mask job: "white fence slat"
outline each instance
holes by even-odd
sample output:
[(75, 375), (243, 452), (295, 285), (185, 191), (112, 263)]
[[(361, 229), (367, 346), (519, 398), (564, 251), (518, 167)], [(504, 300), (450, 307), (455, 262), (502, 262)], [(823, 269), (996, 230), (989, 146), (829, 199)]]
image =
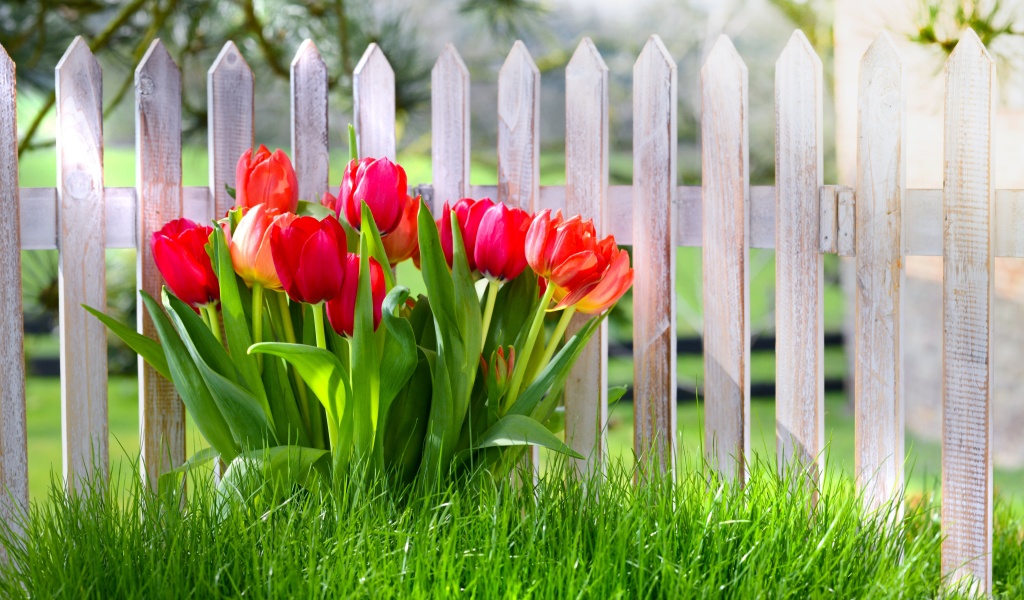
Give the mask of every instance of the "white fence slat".
[[(777, 460), (780, 473), (787, 472), (794, 459), (798, 469), (807, 469), (807, 479), (818, 482), (824, 470), (824, 378), (823, 261), (819, 246), (825, 241), (824, 231), (831, 230), (831, 242), (835, 244), (837, 220), (818, 225), (823, 213), (819, 194), (823, 179), (823, 86), (822, 63), (802, 32), (798, 30), (791, 37), (776, 64), (775, 90), (776, 128), (776, 424)], [(831, 206), (836, 207), (834, 191)]]
[(519, 207), (529, 211), (534, 210), (539, 199), (539, 150), (540, 74), (529, 52), (521, 41), (516, 41), (499, 73), (498, 82), (498, 201)]
[[(838, 246), (837, 240), (838, 232), (838, 209), (837, 186), (833, 185), (823, 185), (818, 189), (819, 213), (819, 249), (821, 253), (836, 253)], [(778, 64), (777, 66), (777, 79), (778, 77)], [(777, 99), (777, 112), (779, 111)]]
[(838, 235), (837, 244), (837, 255), (849, 257), (855, 256), (856, 238), (855, 194), (852, 188), (845, 186), (837, 186)]
[[(136, 126), (136, 207), (123, 213), (137, 215), (137, 286), (155, 298), (159, 298), (164, 281), (154, 262), (150, 242), (151, 236), (168, 222), (182, 217), (181, 102), (182, 92), (180, 71), (160, 40), (154, 40), (135, 72)], [(141, 459), (141, 474), (155, 492), (159, 476), (182, 464), (186, 458), (184, 406), (175, 392), (174, 385), (139, 357), (139, 416)], [(137, 311), (137, 328), (146, 336), (156, 339), (156, 329), (148, 313), (140, 307)]]
[(300, 46), (291, 64), (290, 71), (292, 161), (296, 172), (300, 199), (315, 202), (328, 190), (329, 156), (328, 115), (328, 73), (326, 65), (312, 40), (306, 39)]
[(460, 199), (469, 196), (470, 172), (470, 78), (468, 70), (454, 45), (447, 43), (432, 70), (431, 77), (433, 211), (438, 215), (445, 202), (453, 204)]
[(360, 157), (387, 157), (392, 161), (396, 160), (395, 119), (395, 79), (393, 70), (380, 47), (375, 43), (370, 43), (353, 72), (354, 120), (357, 136), (357, 143)]
[[(580, 214), (593, 220), (599, 237), (607, 233), (607, 196), (609, 172), (608, 68), (591, 40), (584, 37), (566, 68), (566, 215)], [(566, 384), (564, 397), (566, 442), (586, 459), (574, 461), (578, 470), (585, 474), (600, 471), (606, 447), (607, 402), (607, 320), (581, 353), (570, 373)], [(565, 335), (567, 339), (577, 332), (591, 315), (575, 315)]]
[(207, 81), (208, 87), (209, 185), (214, 201), (214, 216), (222, 218), (235, 202), (226, 191), (225, 185), (234, 188), (237, 163), (243, 152), (252, 148), (254, 143), (254, 80), (252, 72), (234, 43), (229, 41), (224, 46), (208, 72)]
[(992, 591), (992, 452), (993, 224), (992, 136), (994, 112), (995, 65), (976, 34), (968, 29), (946, 62), (944, 185), (943, 374), (942, 529), (942, 573), (950, 575), (954, 585), (963, 582), (987, 595)]
[[(633, 291), (634, 313), (634, 447), (638, 459), (656, 464), (662, 470), (674, 468), (676, 444), (676, 334), (675, 290), (676, 264), (676, 221), (675, 206), (677, 186), (677, 71), (675, 63), (658, 36), (651, 36), (633, 67), (633, 145), (634, 179), (632, 188), (634, 284)], [(693, 219), (691, 215), (680, 215), (684, 219)]]
[(906, 190), (904, 77), (901, 62), (891, 38), (884, 32), (873, 41), (861, 60), (858, 93), (859, 113), (856, 221), (856, 264), (855, 415), (856, 475), (869, 506), (880, 506), (902, 490), (904, 453), (903, 356), (903, 292), (905, 271), (901, 257), (902, 205)]
[[(18, 164), (18, 147), (15, 64), (0, 45), (0, 167), (0, 211), (13, 217), (0, 220), (0, 330), (0, 337), (4, 342), (0, 347), (0, 412), (3, 416), (3, 422), (0, 426), (0, 519), (17, 527), (14, 516), (27, 508), (28, 504), (25, 375), (20, 248)], [(6, 560), (6, 549), (0, 544), (0, 563)]]
[(106, 477), (108, 458), (107, 383), (107, 350), (105, 325), (82, 309), (83, 304), (106, 310), (102, 108), (102, 71), (84, 39), (76, 37), (56, 67), (58, 223), (59, 273), (59, 306), (63, 453), (63, 475), (69, 490), (80, 490), (85, 477), (97, 468), (101, 477)]

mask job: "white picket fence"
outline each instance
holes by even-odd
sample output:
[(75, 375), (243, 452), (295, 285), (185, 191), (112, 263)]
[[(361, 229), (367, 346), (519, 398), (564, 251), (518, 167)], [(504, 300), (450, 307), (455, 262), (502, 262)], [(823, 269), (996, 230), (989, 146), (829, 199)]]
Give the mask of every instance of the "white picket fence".
[[(677, 186), (676, 63), (656, 36), (648, 40), (633, 69), (634, 185), (608, 186), (608, 70), (592, 41), (583, 39), (566, 68), (566, 186), (539, 187), (540, 74), (523, 43), (515, 43), (498, 77), (498, 187), (470, 186), (469, 74), (455, 47), (446, 45), (432, 72), (432, 207), (466, 196), (487, 196), (532, 210), (555, 206), (593, 219), (598, 230), (634, 247), (635, 449), (671, 467), (676, 451), (675, 247), (703, 246), (706, 458), (728, 476), (746, 479), (750, 444), (750, 352), (749, 247), (775, 248), (777, 259), (777, 444), (781, 470), (795, 458), (814, 478), (822, 475), (824, 442), (822, 289), (822, 253), (856, 256), (856, 470), (869, 502), (879, 504), (903, 487), (904, 425), (902, 353), (904, 255), (944, 256), (943, 451), (943, 568), (948, 574), (972, 576), (984, 591), (991, 588), (992, 500), (991, 424), (992, 256), (1024, 256), (1024, 191), (994, 190), (991, 175), (994, 64), (975, 34), (967, 32), (946, 66), (945, 181), (943, 190), (906, 189), (904, 68), (890, 38), (883, 33), (866, 52), (860, 70), (857, 189), (822, 184), (822, 66), (801, 32), (795, 32), (776, 64), (776, 186), (749, 187), (747, 69), (729, 39), (719, 38), (701, 71), (703, 185)], [(209, 188), (181, 186), (181, 74), (158, 40), (136, 68), (136, 188), (103, 187), (101, 71), (86, 42), (78, 38), (56, 67), (58, 188), (18, 189), (14, 65), (4, 52), (0, 61), (0, 207), (9, 218), (0, 219), (0, 412), (0, 480), (10, 491), (0, 511), (27, 501), (24, 369), (19, 249), (59, 249), (64, 476), (71, 485), (92, 466), (92, 451), (107, 459), (106, 331), (80, 305), (105, 306), (104, 248), (138, 248), (138, 286), (155, 295), (161, 282), (146, 240), (165, 222), (183, 215), (204, 222), (231, 206), (223, 185), (233, 182), (236, 158), (253, 144), (253, 75), (234, 43), (227, 43), (208, 73), (209, 131)], [(291, 65), (292, 153), (303, 199), (328, 190), (328, 72), (312, 41), (304, 42)], [(569, 443), (586, 457), (580, 468), (598, 469), (605, 451), (607, 332), (602, 328), (574, 370), (565, 399)], [(355, 71), (355, 122), (361, 156), (395, 156), (395, 76), (381, 49), (371, 44)], [(183, 408), (169, 384), (148, 367), (140, 366), (141, 461), (150, 480), (186, 457)], [(153, 324), (140, 312), (139, 329), (153, 336)]]

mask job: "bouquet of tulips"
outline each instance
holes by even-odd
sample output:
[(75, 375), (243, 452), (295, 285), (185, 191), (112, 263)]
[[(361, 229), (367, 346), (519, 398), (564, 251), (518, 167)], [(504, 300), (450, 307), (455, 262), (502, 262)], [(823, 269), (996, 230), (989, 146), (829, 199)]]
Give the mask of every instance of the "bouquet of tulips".
[[(154, 261), (167, 282), (159, 302), (143, 292), (142, 299), (160, 338), (153, 340), (93, 309), (88, 309), (173, 384), (210, 448), (196, 455), (178, 470), (218, 457), (228, 466), (221, 483), (255, 466), (302, 486), (360, 463), (408, 482), (431, 482), (479, 467), (501, 474), (513, 468), (523, 445), (538, 445), (572, 455), (550, 426), (571, 366), (607, 311), (633, 283), (629, 259), (610, 236), (599, 240), (591, 222), (546, 210), (536, 215), (484, 199), (462, 199), (444, 207), (436, 222), (421, 199), (409, 197), (404, 169), (386, 158), (354, 158), (347, 166), (338, 199), (327, 193), (317, 202), (298, 201), (296, 175), (286, 154), (262, 147), (243, 153), (237, 167), (234, 208), (211, 228), (182, 218), (168, 223), (150, 239)], [(392, 268), (410, 258), (419, 266), (428, 295), (415, 298), (396, 281)], [(561, 341), (574, 313), (594, 315), (570, 340)], [(545, 314), (562, 312), (550, 336), (544, 331)]]

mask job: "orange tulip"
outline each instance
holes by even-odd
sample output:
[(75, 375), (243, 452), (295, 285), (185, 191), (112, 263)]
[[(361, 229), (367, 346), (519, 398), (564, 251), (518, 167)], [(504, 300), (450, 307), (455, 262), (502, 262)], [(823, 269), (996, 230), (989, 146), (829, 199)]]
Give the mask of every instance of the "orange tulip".
[(418, 250), (418, 214), (421, 202), (420, 197), (408, 198), (405, 205), (402, 216), (397, 227), (387, 236), (382, 238), (383, 246), (392, 267), (414, 256)]
[(296, 212), (298, 203), (298, 187), (296, 174), (289, 158), (282, 150), (278, 149), (271, 153), (263, 144), (254, 152), (246, 150), (239, 159), (236, 169), (236, 207), (251, 207), (263, 204), (284, 212)]
[(527, 233), (525, 243), (527, 261), (537, 274), (559, 289), (562, 297), (556, 309), (574, 304), (587, 295), (600, 281), (607, 267), (607, 257), (601, 254), (592, 220), (584, 221), (578, 215), (564, 222), (560, 210), (552, 216), (549, 208), (536, 216)]
[[(586, 314), (599, 314), (612, 307), (631, 286), (633, 282), (634, 272), (629, 263), (629, 254), (617, 247), (612, 236), (608, 236), (598, 244), (603, 256), (602, 262), (608, 265), (598, 284), (585, 296), (575, 304), (575, 311)], [(554, 297), (561, 304), (560, 290), (555, 292)]]
[(290, 212), (282, 212), (265, 204), (259, 204), (251, 208), (241, 209), (244, 214), (232, 234), (228, 222), (223, 225), (234, 269), (250, 287), (256, 283), (268, 289), (281, 290), (282, 286), (274, 262), (271, 247), (271, 233), (274, 228), (286, 226), (296, 219), (296, 215)]

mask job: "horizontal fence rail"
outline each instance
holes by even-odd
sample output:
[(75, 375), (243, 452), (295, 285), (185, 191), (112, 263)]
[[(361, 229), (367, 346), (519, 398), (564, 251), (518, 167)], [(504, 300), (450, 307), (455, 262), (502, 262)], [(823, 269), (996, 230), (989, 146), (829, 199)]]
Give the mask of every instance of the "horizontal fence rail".
[[(944, 256), (943, 451), (943, 571), (985, 592), (991, 587), (991, 438), (993, 257), (1024, 257), (1024, 190), (993, 190), (991, 145), (994, 63), (973, 31), (963, 37), (946, 64), (944, 189), (906, 189), (905, 91), (902, 62), (890, 37), (883, 33), (871, 44), (860, 65), (857, 181), (853, 188), (822, 184), (822, 64), (802, 33), (795, 32), (776, 63), (776, 185), (750, 186), (747, 67), (728, 37), (717, 39), (700, 74), (701, 91), (702, 185), (680, 185), (677, 176), (677, 67), (657, 35), (648, 39), (633, 68), (633, 185), (608, 185), (608, 69), (594, 43), (584, 38), (566, 67), (566, 186), (539, 186), (540, 73), (524, 43), (516, 42), (498, 76), (498, 185), (470, 185), (470, 74), (454, 45), (446, 45), (432, 71), (432, 183), (415, 188), (436, 214), (447, 201), (486, 196), (533, 211), (551, 207), (593, 218), (598, 231), (633, 247), (634, 450), (644, 463), (672, 469), (676, 446), (675, 248), (703, 248), (706, 434), (711, 464), (742, 481), (746, 474), (750, 420), (749, 248), (776, 249), (777, 448), (780, 471), (797, 467), (813, 482), (823, 474), (823, 404), (822, 253), (856, 257), (856, 475), (871, 507), (901, 493), (903, 482), (903, 281), (905, 256)], [(0, 47), (0, 202), (18, 217), (0, 222), (0, 322), (5, 342), (0, 350), (0, 482), (6, 490), (0, 508), (5, 518), (27, 501), (24, 375), (19, 250), (59, 249), (63, 457), (66, 484), (74, 488), (95, 456), (105, 465), (107, 441), (105, 331), (80, 305), (105, 305), (104, 248), (137, 248), (139, 288), (155, 294), (162, 282), (147, 249), (154, 228), (180, 215), (205, 223), (226, 212), (238, 156), (254, 144), (254, 75), (237, 47), (228, 41), (207, 73), (209, 186), (181, 186), (181, 72), (157, 39), (136, 69), (136, 188), (103, 186), (102, 71), (84, 40), (76, 38), (56, 68), (58, 176), (55, 188), (18, 188), (15, 66)], [(302, 196), (312, 200), (329, 188), (328, 72), (313, 41), (305, 41), (291, 64), (292, 155)], [(603, 328), (584, 352), (566, 391), (567, 443), (587, 458), (577, 464), (582, 471), (600, 469), (605, 448), (608, 336)], [(354, 112), (360, 154), (396, 158), (395, 75), (383, 49), (372, 43), (353, 72)], [(173, 388), (140, 363), (139, 403), (142, 475), (150, 480), (185, 460), (184, 415)], [(152, 334), (152, 325), (140, 311), (139, 330)]]

